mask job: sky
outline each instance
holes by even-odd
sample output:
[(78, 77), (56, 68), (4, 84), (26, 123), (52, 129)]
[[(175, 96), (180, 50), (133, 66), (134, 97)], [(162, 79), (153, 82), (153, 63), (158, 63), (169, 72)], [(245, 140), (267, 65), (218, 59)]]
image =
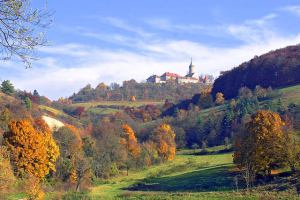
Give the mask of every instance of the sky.
[[(0, 80), (11, 80), (17, 89), (29, 91), (36, 89), (41, 94), (54, 100), (60, 97), (68, 97), (88, 84), (95, 87), (102, 82), (109, 84), (113, 82), (121, 83), (125, 80), (134, 79), (138, 81), (143, 81), (151, 75), (172, 72), (184, 75), (187, 71), (192, 56), (198, 74), (211, 74), (217, 77), (221, 71), (229, 70), (254, 57), (276, 49), (300, 43), (300, 4), (299, 0), (201, 0), (88, 0), (84, 1), (64, 0), (50, 0), (47, 7), (53, 14), (53, 22), (46, 30), (48, 45), (37, 49), (38, 60), (34, 61), (30, 69), (26, 69), (24, 65), (15, 59), (8, 61), (0, 61)], [(42, 8), (45, 4), (40, 0), (32, 0), (33, 7)]]

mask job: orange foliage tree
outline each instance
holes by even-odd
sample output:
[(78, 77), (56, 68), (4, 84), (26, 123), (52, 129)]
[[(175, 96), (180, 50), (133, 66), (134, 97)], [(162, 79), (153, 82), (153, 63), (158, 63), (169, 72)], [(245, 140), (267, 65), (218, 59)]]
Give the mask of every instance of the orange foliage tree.
[(9, 125), (9, 131), (4, 134), (4, 145), (7, 147), (11, 154), (11, 161), (17, 173), (17, 175), (22, 176), (27, 173), (36, 177), (41, 180), (49, 173), (49, 171), (55, 168), (54, 164), (58, 155), (58, 150), (56, 145), (52, 138), (48, 136), (46, 137), (44, 136), (48, 134), (43, 132), (43, 133), (38, 130), (35, 130), (31, 122), (25, 119), (25, 120), (16, 121), (12, 121)]
[(123, 132), (124, 133), (120, 136), (122, 137), (120, 142), (124, 145), (128, 153), (127, 164), (127, 174), (128, 176), (129, 163), (129, 157), (130, 158), (137, 159), (140, 154), (141, 150), (134, 132), (131, 127), (127, 124), (126, 124), (122, 126)]
[(47, 164), (50, 170), (55, 171), (56, 171), (56, 166), (55, 168), (56, 161), (60, 154), (59, 148), (54, 139), (50, 128), (45, 121), (41, 118), (37, 118), (35, 121), (35, 127), (38, 132), (42, 135), (43, 135), (45, 143), (46, 143), (47, 155), (48, 162)]
[(254, 114), (251, 118), (250, 122), (246, 124), (246, 134), (242, 135), (236, 142), (235, 146), (236, 150), (234, 154), (234, 162), (240, 166), (248, 169), (255, 174), (269, 175), (271, 174), (271, 170), (284, 164), (283, 151), (284, 153), (284, 139), (285, 135), (283, 131), (284, 123), (281, 118), (278, 114), (271, 111), (261, 110)]
[(163, 124), (159, 126), (154, 130), (151, 140), (153, 140), (154, 144), (156, 144), (156, 147), (158, 151), (159, 156), (164, 160), (173, 160), (175, 156), (176, 152), (175, 133), (172, 129), (172, 127), (168, 124)]

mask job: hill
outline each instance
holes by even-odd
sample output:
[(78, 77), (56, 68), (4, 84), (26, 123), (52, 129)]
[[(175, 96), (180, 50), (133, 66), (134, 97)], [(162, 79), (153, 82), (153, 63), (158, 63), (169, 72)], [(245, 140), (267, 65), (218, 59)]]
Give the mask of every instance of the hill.
[(235, 97), (238, 95), (238, 90), (242, 87), (247, 87), (253, 89), (258, 85), (259, 85), (265, 88), (271, 87), (274, 88), (281, 88), (298, 84), (300, 84), (300, 45), (295, 45), (273, 51), (258, 57), (257, 56), (252, 59), (229, 71), (223, 72), (221, 76), (215, 80), (215, 82), (213, 86), (212, 93), (214, 95), (218, 92), (222, 92), (227, 100)]
[(211, 87), (204, 84), (200, 83), (178, 84), (171, 81), (163, 84), (147, 83), (139, 83), (134, 80), (124, 81), (122, 85), (117, 84), (115, 83), (108, 86), (103, 83), (100, 84), (94, 88), (91, 87), (91, 85), (88, 85), (83, 88), (79, 90), (79, 92), (73, 94), (69, 99), (73, 102), (80, 102), (115, 101), (130, 101), (133, 97), (137, 100), (142, 101), (161, 101), (166, 99), (175, 100), (189, 98), (193, 95), (199, 92), (204, 88)]

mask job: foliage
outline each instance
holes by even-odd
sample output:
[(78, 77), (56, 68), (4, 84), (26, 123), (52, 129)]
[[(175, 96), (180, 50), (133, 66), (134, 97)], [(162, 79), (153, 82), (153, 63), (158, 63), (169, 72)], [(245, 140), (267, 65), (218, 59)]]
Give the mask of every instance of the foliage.
[(129, 153), (133, 158), (137, 158), (139, 156), (140, 152), (140, 148), (136, 137), (131, 127), (127, 124), (126, 124), (122, 127), (123, 129), (123, 133), (121, 141), (121, 144), (123, 144)]
[(284, 123), (278, 114), (270, 111), (260, 110), (255, 114), (251, 117), (251, 121), (246, 125), (247, 131), (241, 138), (237, 140), (235, 146), (236, 150), (234, 156), (234, 162), (242, 167), (250, 167), (253, 172), (257, 174), (267, 175), (271, 175), (271, 170), (283, 165), (283, 157), (282, 153), (284, 152), (284, 136), (283, 127)]
[(214, 95), (219, 92), (223, 93), (227, 99), (235, 98), (238, 94), (238, 90), (243, 86), (252, 89), (259, 85), (265, 88), (271, 87), (276, 88), (299, 84), (300, 82), (300, 70), (299, 66), (300, 62), (300, 48), (299, 44), (294, 46), (290, 46), (285, 48), (270, 52), (261, 56), (252, 59), (229, 71), (223, 73), (220, 77), (215, 80), (213, 87), (212, 94)]
[(32, 103), (29, 97), (26, 97), (24, 101), (25, 105), (28, 110), (31, 110), (32, 108)]
[(29, 120), (21, 120), (19, 121), (12, 121), (9, 125), (9, 131), (4, 134), (4, 145), (7, 147), (11, 154), (11, 160), (16, 171), (18, 176), (24, 176), (24, 172), (33, 175), (39, 179), (43, 179), (50, 171), (54, 169), (54, 164), (58, 155), (57, 149), (55, 144), (50, 136), (48, 136), (48, 133), (42, 132), (35, 130), (33, 126)]
[(13, 171), (10, 164), (9, 155), (5, 148), (4, 147), (0, 147), (0, 196), (5, 197), (11, 192), (13, 191), (14, 184), (16, 183), (16, 179), (14, 175)]
[(220, 92), (216, 93), (216, 95), (215, 99), (217, 99), (215, 101), (216, 105), (220, 105), (224, 104), (225, 99), (223, 93)]
[(48, 162), (47, 164), (50, 170), (54, 171), (54, 172), (56, 171), (56, 167), (55, 165), (58, 158), (60, 154), (59, 148), (54, 139), (51, 131), (49, 127), (46, 123), (42, 118), (36, 118), (34, 122), (35, 128), (39, 133), (43, 135), (47, 151), (47, 158)]
[(15, 91), (13, 84), (8, 80), (4, 80), (1, 84), (1, 91), (6, 94), (8, 95), (12, 95)]
[[(166, 100), (164, 99), (177, 100), (186, 98), (190, 98), (194, 94), (199, 93), (203, 88), (208, 87), (198, 83), (184, 84), (183, 85), (170, 82), (162, 85), (161, 84), (147, 83), (138, 83), (134, 80), (130, 80), (128, 81), (124, 81), (122, 86), (116, 83), (112, 83), (110, 87), (96, 87), (95, 89), (88, 85), (83, 88), (77, 93), (69, 98), (74, 102), (100, 101), (132, 101), (134, 97), (139, 100)], [(99, 85), (104, 85), (100, 83)]]
[(158, 149), (158, 155), (164, 160), (173, 160), (176, 152), (175, 135), (174, 131), (173, 131), (171, 126), (168, 124), (163, 124), (159, 126), (153, 131), (151, 139), (154, 143), (156, 146), (157, 151)]
[(76, 180), (77, 177), (72, 176), (76, 170), (76, 163), (75, 163), (77, 158), (82, 152), (82, 142), (77, 129), (75, 127), (71, 126), (64, 126), (66, 127), (62, 127), (53, 133), (53, 136), (60, 149), (60, 157), (58, 158), (56, 176), (60, 178), (64, 181), (68, 181), (73, 182), (74, 178)]

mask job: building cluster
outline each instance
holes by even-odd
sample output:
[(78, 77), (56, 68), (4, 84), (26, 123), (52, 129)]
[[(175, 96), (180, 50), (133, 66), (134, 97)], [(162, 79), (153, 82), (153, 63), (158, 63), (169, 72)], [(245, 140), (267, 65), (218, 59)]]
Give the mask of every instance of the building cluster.
[(192, 60), (189, 66), (189, 71), (187, 75), (183, 76), (180, 75), (175, 73), (166, 72), (160, 76), (156, 75), (154, 75), (150, 76), (147, 80), (148, 83), (165, 83), (169, 81), (174, 81), (179, 84), (191, 83), (195, 83), (212, 84), (214, 80), (214, 77), (211, 75), (205, 75), (197, 76), (195, 72), (195, 65), (193, 65)]

